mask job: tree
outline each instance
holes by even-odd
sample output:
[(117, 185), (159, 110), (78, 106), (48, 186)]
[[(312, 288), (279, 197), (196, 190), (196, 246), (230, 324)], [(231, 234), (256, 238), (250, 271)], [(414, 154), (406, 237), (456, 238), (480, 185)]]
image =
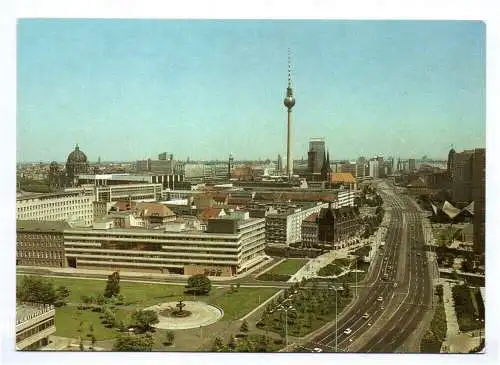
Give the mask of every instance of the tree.
[(345, 283), (343, 283), (342, 286), (342, 295), (345, 297), (349, 297), (350, 293), (350, 289), (348, 285)]
[(70, 291), (67, 287), (63, 286), (59, 286), (55, 291), (56, 295), (56, 300), (54, 304), (56, 306), (62, 306), (66, 304), (66, 300), (69, 296), (70, 295)]
[(25, 302), (29, 302), (45, 304), (53, 304), (56, 302), (57, 296), (52, 283), (40, 277), (32, 276), (25, 276), (22, 280), (17, 286), (16, 291), (16, 297), (18, 301)]
[(125, 334), (121, 334), (117, 339), (113, 347), (113, 351), (143, 352), (152, 351), (153, 340), (150, 334), (146, 334), (145, 336), (140, 336)]
[(167, 331), (165, 337), (165, 344), (170, 345), (172, 344), (175, 338), (175, 335), (173, 331)]
[(119, 294), (120, 290), (119, 282), (120, 280), (119, 272), (114, 272), (110, 275), (109, 275), (104, 293), (104, 297), (106, 298), (110, 298)]
[(189, 277), (187, 284), (185, 288), (187, 293), (192, 293), (200, 295), (205, 295), (209, 293), (211, 288), (211, 283), (210, 279), (206, 276), (202, 274), (199, 274)]
[(211, 352), (223, 352), (225, 349), (225, 347), (220, 337), (216, 337), (212, 346)]
[(151, 310), (142, 310), (140, 311), (136, 311), (132, 316), (133, 321), (134, 319), (134, 325), (142, 331), (145, 332), (150, 330), (152, 325), (157, 323), (159, 322), (158, 315), (155, 311)]
[(236, 348), (236, 341), (234, 336), (232, 335), (231, 334), (230, 339), (227, 346), (228, 346), (229, 351), (234, 351)]
[(248, 327), (248, 322), (245, 320), (244, 320), (240, 328), (241, 333), (242, 332), (246, 332), (244, 333), (248, 332), (249, 328)]

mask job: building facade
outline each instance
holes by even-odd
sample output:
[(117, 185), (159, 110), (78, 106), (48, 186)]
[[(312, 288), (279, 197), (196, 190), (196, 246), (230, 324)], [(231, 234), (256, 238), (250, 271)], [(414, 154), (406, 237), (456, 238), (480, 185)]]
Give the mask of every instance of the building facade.
[(474, 214), (473, 218), (474, 236), (474, 248), (477, 254), (481, 254), (485, 252), (485, 195), (486, 175), (485, 171), (486, 167), (486, 151), (482, 148), (474, 149), (473, 162), (472, 199), (474, 202)]
[(168, 230), (128, 229), (109, 228), (105, 229), (69, 229), (65, 231), (65, 247), (68, 266), (77, 268), (111, 270), (121, 270), (168, 273), (189, 275), (208, 272), (209, 275), (220, 276), (231, 276), (245, 271), (261, 262), (265, 257), (264, 251), (265, 241), (265, 219), (214, 219), (209, 221), (206, 231), (190, 229), (184, 224), (171, 224)]
[(288, 245), (292, 243), (300, 242), (302, 239), (301, 235), (302, 231), (301, 226), (304, 219), (313, 213), (317, 213), (323, 208), (327, 207), (329, 203), (323, 203), (319, 203), (311, 204), (312, 206), (301, 208), (295, 208), (287, 209), (287, 211), (274, 214), (268, 214), (265, 219), (266, 225), (266, 240), (267, 244), (273, 244)]
[(64, 220), (79, 225), (89, 226), (93, 224), (94, 218), (94, 197), (86, 192), (80, 190), (75, 192), (69, 192), (49, 194), (31, 194), (18, 196), (16, 202), (16, 211), (17, 209), (16, 219), (21, 220), (36, 220), (59, 221)]
[(30, 303), (21, 303), (16, 305), (16, 350), (36, 350), (48, 344), (48, 337), (56, 332), (55, 321), (55, 308), (51, 305), (45, 305)]
[(360, 230), (363, 224), (355, 207), (344, 207), (336, 209), (330, 207), (321, 209), (316, 220), (318, 231), (317, 242), (322, 244), (331, 245), (335, 249), (343, 248), (349, 245), (349, 239), (355, 236)]
[(68, 224), (62, 221), (34, 221), (18, 220), (16, 229), (17, 233), (16, 238), (16, 265), (27, 266), (52, 267), (65, 267), (66, 263), (64, 247), (64, 230), (70, 227)]

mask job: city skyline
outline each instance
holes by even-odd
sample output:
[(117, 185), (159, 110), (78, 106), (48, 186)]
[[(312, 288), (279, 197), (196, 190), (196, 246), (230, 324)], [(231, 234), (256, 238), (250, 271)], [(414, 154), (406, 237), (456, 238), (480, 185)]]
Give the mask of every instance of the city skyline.
[(225, 160), (231, 152), (237, 159), (273, 158), (286, 150), (286, 109), (282, 103), (287, 82), (287, 48), (292, 50), (292, 85), (297, 99), (292, 130), (293, 160), (299, 160), (306, 155), (310, 137), (324, 137), (333, 160), (358, 156), (387, 156), (445, 158), (452, 143), (458, 151), (485, 145), (485, 23), (470, 21), (308, 21), (70, 20), (20, 20), (18, 24), (18, 94), (17, 161), (62, 161), (78, 142), (91, 161), (132, 161), (146, 157), (153, 158), (163, 151), (169, 151), (182, 160)]

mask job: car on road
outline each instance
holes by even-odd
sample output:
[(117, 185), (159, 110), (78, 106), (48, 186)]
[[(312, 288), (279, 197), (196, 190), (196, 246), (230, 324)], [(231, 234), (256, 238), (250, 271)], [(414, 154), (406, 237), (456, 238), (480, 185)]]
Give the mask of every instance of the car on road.
[(379, 296), (377, 299), (377, 301), (382, 302), (383, 301), (383, 297)]
[(318, 348), (314, 348), (312, 352), (314, 352), (319, 353), (324, 351), (322, 349), (317, 347)]
[(372, 324), (373, 323), (369, 322), (368, 321), (367, 326), (371, 326)]
[(367, 313), (366, 313), (361, 317), (364, 319), (368, 319), (370, 315)]
[(386, 308), (383, 306), (380, 307), (382, 311), (383, 310)]
[(397, 288), (398, 284), (395, 282), (394, 281), (393, 287), (396, 288)]
[(421, 256), (421, 253), (417, 253), (417, 256)]
[(349, 328), (347, 328), (344, 332), (344, 334), (348, 335), (352, 333), (352, 330)]

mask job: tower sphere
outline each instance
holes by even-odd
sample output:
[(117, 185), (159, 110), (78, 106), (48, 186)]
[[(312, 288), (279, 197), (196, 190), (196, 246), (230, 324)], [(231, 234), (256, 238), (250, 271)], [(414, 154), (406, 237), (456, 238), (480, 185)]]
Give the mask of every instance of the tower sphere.
[(295, 104), (295, 98), (292, 96), (286, 96), (284, 100), (284, 105), (289, 109), (291, 109)]

